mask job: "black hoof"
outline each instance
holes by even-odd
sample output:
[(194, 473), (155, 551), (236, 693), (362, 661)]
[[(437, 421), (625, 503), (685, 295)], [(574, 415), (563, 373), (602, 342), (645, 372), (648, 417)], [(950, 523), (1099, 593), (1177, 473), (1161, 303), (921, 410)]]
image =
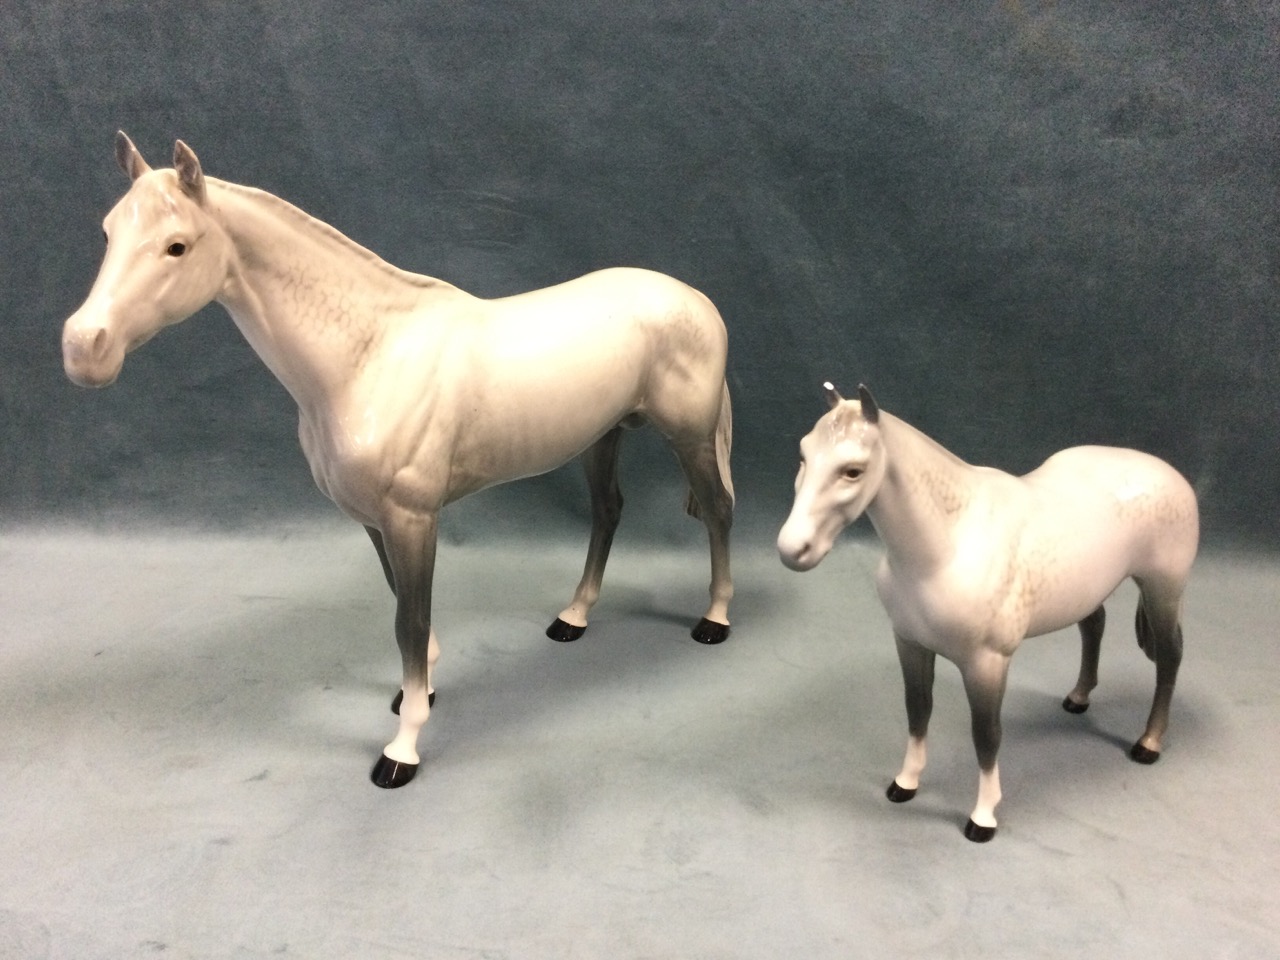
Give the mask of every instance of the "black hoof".
[(691, 632), (691, 637), (698, 642), (709, 645), (715, 645), (723, 642), (728, 638), (731, 626), (702, 618)]
[(586, 627), (572, 625), (558, 618), (546, 630), (547, 637), (558, 642), (569, 642), (576, 641), (585, 633)]
[(904, 803), (914, 798), (917, 792), (915, 788), (910, 789), (904, 788), (897, 784), (895, 779), (889, 786), (886, 791), (886, 796), (891, 802), (898, 803)]
[(1089, 703), (1078, 703), (1074, 701), (1068, 696), (1063, 701), (1062, 705), (1065, 711), (1074, 714), (1083, 714), (1089, 709)]
[(1129, 752), (1130, 758), (1136, 762), (1145, 765), (1150, 765), (1155, 763), (1159, 759), (1160, 755), (1159, 751), (1154, 751), (1144, 746), (1140, 742), (1133, 745)]
[[(396, 715), (399, 715), (402, 702), (403, 702), (403, 690), (399, 690), (391, 704), (391, 712)], [(435, 692), (433, 691), (428, 694), (428, 701), (429, 707), (433, 707), (435, 700)]]
[(380, 755), (371, 772), (371, 779), (374, 784), (382, 788), (391, 789), (403, 786), (413, 780), (418, 768), (418, 764), (401, 763), (390, 759), (384, 755)]
[(964, 836), (969, 840), (976, 843), (984, 843), (988, 842), (995, 836), (997, 827), (985, 827), (977, 825), (971, 818), (966, 823), (964, 830)]

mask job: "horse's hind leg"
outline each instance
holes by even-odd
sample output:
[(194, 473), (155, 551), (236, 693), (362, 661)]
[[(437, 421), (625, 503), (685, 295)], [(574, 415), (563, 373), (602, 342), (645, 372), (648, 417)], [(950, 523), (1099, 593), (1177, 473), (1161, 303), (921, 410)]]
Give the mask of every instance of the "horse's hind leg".
[(562, 642), (572, 641), (581, 637), (587, 626), (589, 612), (598, 599), (604, 571), (614, 535), (620, 519), (623, 501), (617, 479), (617, 465), (622, 427), (615, 427), (589, 448), (582, 457), (590, 494), (592, 513), (592, 529), (584, 571), (571, 603), (546, 630), (548, 638)]
[(717, 449), (717, 440), (713, 437), (692, 446), (675, 445), (676, 453), (689, 483), (696, 514), (703, 522), (708, 532), (711, 560), (710, 606), (691, 634), (692, 638), (704, 644), (719, 644), (729, 636), (728, 605), (734, 593), (730, 568), (729, 541), (733, 509), (733, 495), (721, 472), (721, 457), (725, 458), (724, 469), (727, 475), (727, 449), (721, 455)]
[(1063, 708), (1070, 713), (1077, 714), (1083, 713), (1088, 709), (1090, 693), (1097, 686), (1101, 639), (1105, 628), (1106, 616), (1104, 607), (1100, 605), (1094, 612), (1079, 622), (1082, 647), (1081, 665), (1077, 684), (1063, 701)]
[(1153, 764), (1160, 756), (1162, 738), (1167, 728), (1173, 692), (1182, 657), (1183, 641), (1180, 620), (1180, 588), (1158, 588), (1153, 584), (1139, 581), (1140, 597), (1135, 619), (1135, 628), (1140, 646), (1156, 666), (1156, 688), (1145, 732), (1130, 750), (1130, 756), (1135, 762)]

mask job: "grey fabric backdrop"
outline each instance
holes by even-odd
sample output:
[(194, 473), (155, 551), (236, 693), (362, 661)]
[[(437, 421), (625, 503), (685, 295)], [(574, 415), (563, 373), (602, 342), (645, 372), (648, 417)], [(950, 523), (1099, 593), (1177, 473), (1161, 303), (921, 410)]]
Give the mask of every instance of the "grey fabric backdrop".
[[(744, 516), (773, 524), (787, 508), (796, 442), (820, 411), (819, 382), (871, 383), (880, 401), (968, 459), (1026, 471), (1055, 449), (1083, 441), (1136, 445), (1168, 458), (1197, 484), (1209, 536), (1271, 542), (1280, 530), (1277, 200), (1280, 4), (1258, 0), (1106, 3), (766, 0), (447, 2), (138, 3), (50, 1), (0, 5), (0, 192), (4, 196), (0, 340), (0, 516), (11, 519), (252, 524), (325, 510), (296, 445), (292, 405), (216, 306), (132, 354), (116, 387), (90, 394), (64, 381), (58, 351), (59, 326), (86, 293), (100, 258), (99, 220), (126, 186), (110, 157), (113, 131), (124, 127), (153, 163), (167, 165), (175, 136), (193, 145), (210, 174), (277, 192), (400, 266), (442, 277), (481, 295), (509, 294), (613, 263), (648, 266), (682, 277), (715, 299), (729, 324), (736, 427), (735, 469)], [(517, 527), (586, 516), (577, 474), (567, 472), (488, 496), (454, 531), (499, 515)], [(634, 438), (622, 478), (630, 503), (668, 497), (675, 518), (677, 469), (653, 441)]]

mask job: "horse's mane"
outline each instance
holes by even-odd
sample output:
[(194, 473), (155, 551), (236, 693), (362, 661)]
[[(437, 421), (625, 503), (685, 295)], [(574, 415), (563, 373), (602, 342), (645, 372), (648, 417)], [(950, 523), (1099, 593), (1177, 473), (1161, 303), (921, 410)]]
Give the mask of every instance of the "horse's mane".
[(281, 197), (264, 190), (206, 176), (206, 181), (213, 184), (218, 188), (267, 205), (280, 213), (308, 226), (330, 240), (374, 267), (404, 282), (423, 288), (449, 285), (445, 281), (404, 270), (388, 262), (372, 251), (353, 240), (331, 225), (313, 216)]

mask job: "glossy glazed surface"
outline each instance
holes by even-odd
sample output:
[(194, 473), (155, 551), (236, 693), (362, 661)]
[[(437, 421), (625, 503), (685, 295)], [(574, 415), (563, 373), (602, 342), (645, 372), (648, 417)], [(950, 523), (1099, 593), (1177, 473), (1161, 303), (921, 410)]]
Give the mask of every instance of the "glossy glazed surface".
[(1023, 639), (1080, 623), (1084, 650), (1079, 682), (1068, 698), (1068, 708), (1086, 706), (1096, 679), (1098, 651), (1105, 619), (1101, 605), (1124, 579), (1132, 577), (1140, 586), (1138, 641), (1157, 666), (1157, 691), (1146, 730), (1135, 748), (1135, 759), (1159, 753), (1181, 654), (1180, 601), (1199, 542), (1196, 495), (1181, 474), (1159, 459), (1134, 450), (1091, 446), (1062, 450), (1023, 478), (965, 463), (919, 431), (878, 407), (864, 386), (857, 400), (845, 400), (827, 383), (829, 410), (801, 442), (794, 506), (777, 539), (781, 560), (793, 570), (809, 570), (825, 557), (841, 530), (865, 511), (886, 547), (877, 577), (878, 595), (892, 622), (906, 685), (910, 735), (904, 764), (889, 794), (916, 790), (924, 766), (935, 654), (958, 664), (968, 692), (981, 774), (970, 839), (989, 839), (1000, 792), (996, 755), (1001, 737), (999, 715), (1010, 658)]
[(669, 440), (690, 482), (689, 510), (707, 524), (712, 556), (711, 602), (703, 617), (726, 626), (732, 588), (727, 547), (733, 499), (729, 465), (732, 413), (724, 375), (728, 336), (715, 306), (695, 289), (664, 275), (637, 269), (607, 269), (550, 288), (496, 300), (482, 300), (440, 280), (400, 270), (272, 194), (206, 177), (195, 154), (179, 140), (172, 169), (152, 170), (123, 132), (115, 156), (133, 184), (103, 221), (108, 250), (91, 294), (63, 327), (63, 358), (67, 375), (78, 384), (100, 388), (116, 380), (128, 352), (215, 299), (226, 308), (243, 334), (299, 405), (299, 438), (319, 489), (368, 530), (397, 600), (396, 631), (405, 671), (399, 733), (385, 751), (391, 769), (413, 770), (418, 732), (428, 715), (432, 668), (439, 654), (430, 614), (438, 515), (443, 506), (487, 486), (547, 471), (582, 453), (592, 497), (593, 528), (584, 576), (560, 620), (582, 628), (596, 599), (621, 505), (615, 470), (622, 427), (651, 423)]

